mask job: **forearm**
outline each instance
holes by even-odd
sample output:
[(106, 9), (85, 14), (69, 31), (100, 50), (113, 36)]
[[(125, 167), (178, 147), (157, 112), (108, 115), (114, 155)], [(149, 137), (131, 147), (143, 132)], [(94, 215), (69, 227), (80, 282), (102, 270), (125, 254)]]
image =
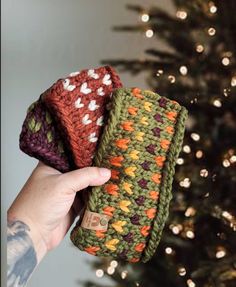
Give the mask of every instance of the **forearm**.
[(8, 218), (7, 229), (7, 286), (21, 287), (25, 286), (27, 282), (34, 270), (37, 265), (42, 258), (46, 251), (43, 250), (43, 246), (34, 235), (34, 231), (30, 228), (28, 224), (18, 219)]

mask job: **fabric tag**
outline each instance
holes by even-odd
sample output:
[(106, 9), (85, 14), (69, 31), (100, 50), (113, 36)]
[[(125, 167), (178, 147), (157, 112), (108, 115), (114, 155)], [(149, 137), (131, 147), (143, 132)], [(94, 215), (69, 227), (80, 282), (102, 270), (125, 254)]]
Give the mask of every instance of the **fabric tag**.
[(109, 221), (111, 217), (107, 216), (109, 215), (101, 214), (97, 213), (86, 210), (84, 214), (83, 219), (81, 225), (81, 227), (88, 229), (94, 230), (105, 231), (107, 230), (108, 226), (108, 221)]

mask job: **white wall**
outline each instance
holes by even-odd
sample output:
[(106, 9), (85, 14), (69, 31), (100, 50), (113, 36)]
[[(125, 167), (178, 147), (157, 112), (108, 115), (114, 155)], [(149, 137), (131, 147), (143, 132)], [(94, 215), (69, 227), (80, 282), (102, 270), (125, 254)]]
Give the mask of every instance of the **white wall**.
[[(66, 0), (3, 0), (2, 5), (2, 120), (2, 199), (3, 245), (5, 238), (5, 215), (7, 209), (27, 179), (37, 162), (20, 151), (19, 146), (19, 136), (27, 107), (46, 89), (57, 79), (74, 71), (86, 68), (100, 66), (100, 59), (111, 58), (131, 58), (142, 57), (145, 48), (154, 46), (158, 43), (153, 39), (148, 39), (138, 33), (127, 33), (113, 32), (110, 28), (114, 25), (135, 23), (139, 20), (136, 14), (129, 11), (125, 8), (125, 4), (141, 4), (145, 2), (146, 7), (155, 3), (161, 6), (170, 7), (169, 1), (133, 0)], [(94, 271), (86, 261), (95, 259), (91, 256), (73, 247), (68, 235), (59, 248), (49, 254), (42, 262), (34, 273), (28, 287), (55, 286), (59, 287), (70, 286), (82, 286), (82, 284), (75, 281), (86, 279), (96, 279)], [(122, 73), (121, 78), (125, 86), (139, 86), (147, 89), (144, 74), (134, 78), (127, 73)], [(2, 246), (3, 254), (2, 261), (6, 267), (5, 258), (6, 254), (4, 245)], [(101, 284), (103, 279), (98, 279)]]

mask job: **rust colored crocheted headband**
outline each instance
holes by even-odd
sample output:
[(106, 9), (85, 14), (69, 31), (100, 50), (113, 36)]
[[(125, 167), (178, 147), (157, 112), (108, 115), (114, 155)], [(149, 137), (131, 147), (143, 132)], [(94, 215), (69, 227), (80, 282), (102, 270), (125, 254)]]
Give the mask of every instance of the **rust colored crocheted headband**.
[(109, 256), (126, 260), (130, 262), (147, 261), (152, 257), (159, 242), (164, 225), (168, 215), (169, 205), (176, 160), (179, 154), (183, 140), (187, 110), (176, 102), (149, 91), (145, 91), (138, 88), (131, 89), (117, 89), (114, 94), (107, 124), (104, 129), (94, 160), (95, 166), (109, 167), (112, 171), (111, 179), (105, 185), (92, 188), (84, 215), (71, 232), (71, 240), (80, 249), (97, 256)]
[(120, 79), (113, 68), (109, 66), (106, 66), (93, 69), (85, 69), (79, 72), (71, 73), (67, 78), (57, 80), (51, 87), (41, 94), (39, 99), (30, 106), (23, 124), (20, 136), (20, 149), (24, 152), (63, 172), (71, 170), (80, 167), (90, 166), (92, 163), (92, 158), (94, 154), (98, 139), (102, 130), (102, 126), (106, 119), (106, 105), (110, 100), (113, 90), (122, 86)]

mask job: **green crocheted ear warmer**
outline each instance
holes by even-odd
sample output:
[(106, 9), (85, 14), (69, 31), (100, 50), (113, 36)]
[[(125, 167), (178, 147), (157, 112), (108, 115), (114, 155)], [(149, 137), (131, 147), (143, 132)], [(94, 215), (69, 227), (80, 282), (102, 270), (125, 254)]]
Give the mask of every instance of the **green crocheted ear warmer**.
[(187, 114), (187, 110), (176, 102), (152, 92), (137, 88), (127, 89), (120, 88), (114, 92), (109, 112), (109, 118), (99, 142), (99, 146), (94, 159), (94, 165), (111, 169), (112, 175), (109, 181), (104, 185), (92, 188), (84, 214), (70, 234), (72, 242), (80, 249), (97, 256), (108, 256), (133, 262), (141, 261), (146, 262), (152, 257), (160, 240), (162, 231), (169, 212), (169, 203), (172, 197), (171, 192), (176, 162), (182, 145)]

